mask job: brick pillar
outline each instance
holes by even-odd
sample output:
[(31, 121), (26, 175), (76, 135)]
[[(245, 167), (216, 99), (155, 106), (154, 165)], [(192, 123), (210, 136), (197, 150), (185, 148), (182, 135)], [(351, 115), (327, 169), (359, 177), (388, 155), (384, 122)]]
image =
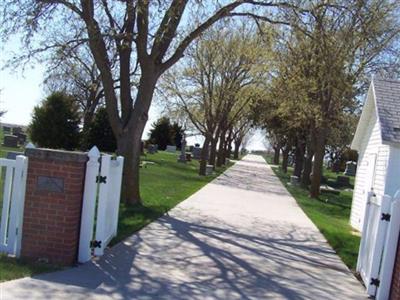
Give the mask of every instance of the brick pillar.
[(392, 280), (391, 287), (390, 300), (396, 300), (400, 299), (400, 238), (399, 236), (399, 241), (397, 249), (397, 253), (394, 267)]
[(73, 152), (45, 149), (26, 149), (26, 155), (29, 159), (28, 164), (27, 184), (24, 213), (21, 252), (21, 257), (33, 260), (42, 260), (62, 265), (70, 265), (76, 262), (78, 250), (81, 212), (84, 184), (84, 178), (87, 155), (81, 152)]

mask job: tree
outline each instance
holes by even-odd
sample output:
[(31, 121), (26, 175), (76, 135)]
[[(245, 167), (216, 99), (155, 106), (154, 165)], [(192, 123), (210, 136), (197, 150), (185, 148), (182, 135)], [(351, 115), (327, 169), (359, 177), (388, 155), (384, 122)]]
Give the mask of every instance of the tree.
[(44, 85), (49, 92), (56, 91), (62, 91), (67, 94), (72, 95), (81, 109), (83, 124), (83, 131), (86, 131), (86, 128), (93, 119), (96, 110), (98, 106), (104, 99), (104, 95), (99, 71), (87, 46), (85, 45), (71, 47), (67, 45), (65, 47), (56, 49), (47, 63), (47, 72), (44, 81)]
[(31, 140), (40, 147), (71, 150), (75, 149), (79, 146), (80, 132), (79, 128), (80, 116), (75, 102), (72, 97), (60, 92), (55, 92), (42, 101), (42, 103), (34, 108), (32, 120), (29, 126), (29, 132)]
[(83, 146), (86, 150), (90, 149), (94, 146), (97, 146), (101, 151), (108, 152), (115, 152), (117, 148), (116, 140), (108, 119), (107, 111), (106, 111), (105, 107), (99, 107), (95, 113), (92, 121), (87, 126), (86, 130), (83, 131)]
[[(65, 40), (70, 45), (87, 44), (100, 73), (108, 116), (117, 141), (118, 148), (117, 152), (125, 157), (123, 174), (124, 196), (126, 202), (131, 204), (140, 202), (139, 181), (139, 167), (141, 148), (141, 139), (148, 117), (148, 113), (153, 97), (156, 85), (161, 75), (179, 61), (190, 44), (212, 26), (221, 19), (234, 16), (241, 16), (243, 11), (236, 11), (240, 7), (256, 3), (266, 8), (277, 7), (288, 3), (241, 0), (221, 2), (217, 1), (206, 1), (208, 2), (173, 0), (168, 2), (143, 0), (121, 1), (103, 0), (99, 1), (87, 0), (78, 1), (66, 0), (4, 0), (1, 4), (3, 18), (0, 35), (5, 39), (16, 33), (25, 33), (25, 53), (21, 59), (28, 59), (47, 50), (65, 46)], [(61, 44), (48, 42), (47, 35), (63, 37)], [(113, 72), (112, 60), (117, 63), (118, 72)], [(120, 88), (117, 93), (114, 86), (117, 81)], [(196, 26), (190, 26), (183, 20), (188, 20)], [(188, 18), (190, 6), (194, 14)]]
[(202, 36), (188, 52), (185, 63), (175, 68), (164, 77), (162, 88), (171, 110), (183, 110), (193, 125), (204, 137), (203, 151), (200, 162), (199, 174), (204, 176), (207, 163), (207, 155), (210, 151), (208, 163), (215, 165), (217, 145), (219, 142), (219, 147), (217, 165), (222, 164), (230, 144), (226, 142), (233, 127), (243, 114), (247, 113), (247, 108), (257, 95), (258, 91), (255, 87), (262, 81), (266, 64), (265, 56), (268, 54), (266, 44), (247, 28), (242, 28), (234, 28), (230, 31), (223, 29), (211, 30)]

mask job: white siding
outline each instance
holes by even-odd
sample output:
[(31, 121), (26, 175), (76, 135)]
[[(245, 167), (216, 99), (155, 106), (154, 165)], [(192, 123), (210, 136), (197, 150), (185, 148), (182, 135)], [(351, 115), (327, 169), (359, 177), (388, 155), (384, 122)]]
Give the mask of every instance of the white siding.
[[(372, 187), (378, 198), (385, 193), (385, 186), (386, 170), (389, 154), (389, 146), (382, 144), (379, 122), (377, 120), (374, 109), (371, 115), (361, 144), (355, 185), (354, 190), (350, 222), (353, 227), (361, 231), (362, 226), (366, 201), (366, 196), (369, 190), (369, 183), (372, 179)], [(372, 163), (373, 154), (376, 154), (376, 162), (374, 175), (374, 179), (368, 178), (368, 164)]]
[(400, 189), (400, 147), (390, 146), (390, 153), (387, 171), (386, 178), (385, 194), (386, 194), (392, 197), (395, 195), (396, 191)]

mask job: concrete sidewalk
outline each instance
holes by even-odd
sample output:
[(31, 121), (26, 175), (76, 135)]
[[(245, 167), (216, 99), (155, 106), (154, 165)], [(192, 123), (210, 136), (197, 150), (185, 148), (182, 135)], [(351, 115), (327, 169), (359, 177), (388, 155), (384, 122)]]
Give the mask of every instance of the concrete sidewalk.
[(303, 299), (328, 300), (367, 299), (362, 287), (326, 242), (317, 229), (301, 210), (260, 156), (248, 155), (225, 173), (179, 205), (169, 213), (111, 249), (99, 260), (68, 270), (0, 284), (0, 299), (180, 299)]

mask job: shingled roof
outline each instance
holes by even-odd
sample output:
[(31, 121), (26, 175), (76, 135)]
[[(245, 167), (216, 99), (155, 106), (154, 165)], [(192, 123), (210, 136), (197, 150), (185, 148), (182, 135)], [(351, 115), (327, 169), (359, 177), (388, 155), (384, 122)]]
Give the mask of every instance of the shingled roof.
[(400, 144), (400, 81), (388, 79), (374, 78), (373, 80), (373, 84), (375, 95), (375, 101), (377, 109), (378, 114), (378, 118), (380, 123), (382, 140), (386, 142)]

